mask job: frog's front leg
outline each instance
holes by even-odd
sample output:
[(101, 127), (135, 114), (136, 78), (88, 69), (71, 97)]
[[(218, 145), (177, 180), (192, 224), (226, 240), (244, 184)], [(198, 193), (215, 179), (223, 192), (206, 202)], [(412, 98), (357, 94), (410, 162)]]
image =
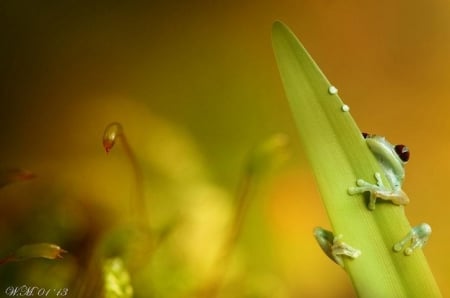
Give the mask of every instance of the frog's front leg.
[(371, 183), (361, 179), (356, 180), (357, 187), (348, 187), (348, 194), (352, 195), (368, 192), (370, 193), (368, 208), (374, 211), (377, 198), (384, 200), (388, 200), (397, 205), (405, 205), (409, 203), (409, 199), (405, 192), (401, 188), (392, 190), (386, 188), (383, 183), (381, 177), (380, 173), (375, 173), (376, 184)]
[(317, 226), (314, 230), (314, 235), (318, 243), (327, 256), (332, 260), (344, 268), (344, 263), (342, 257), (346, 256), (352, 259), (358, 258), (361, 254), (361, 251), (349, 245), (342, 241), (343, 236), (341, 234), (336, 236), (330, 231), (324, 229)]

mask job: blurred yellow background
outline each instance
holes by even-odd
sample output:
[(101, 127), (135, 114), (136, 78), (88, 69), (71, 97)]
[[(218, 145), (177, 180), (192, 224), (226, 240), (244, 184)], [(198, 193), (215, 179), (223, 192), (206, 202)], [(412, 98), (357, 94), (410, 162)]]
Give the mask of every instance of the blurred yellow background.
[[(297, 138), (296, 130), (282, 87), (271, 46), (271, 25), (276, 20), (284, 21), (293, 30), (350, 107), (353, 116), (363, 131), (383, 135), (393, 142), (407, 144), (411, 151), (404, 188), (412, 200), (405, 210), (412, 225), (425, 221), (433, 227), (433, 235), (424, 250), (444, 297), (450, 295), (450, 260), (446, 253), (450, 251), (448, 215), (450, 205), (446, 188), (450, 175), (450, 87), (450, 2), (433, 0), (424, 2), (306, 1), (148, 1), (100, 1), (81, 3), (74, 1), (3, 1), (0, 5), (1, 38), (0, 57), (0, 132), (4, 140), (0, 149), (1, 168), (20, 167), (36, 172), (37, 179), (6, 187), (0, 191), (0, 235), (3, 240), (0, 251), (4, 256), (15, 247), (32, 242), (56, 242), (68, 250), (69, 255), (57, 264), (34, 262), (0, 266), (1, 292), (11, 283), (37, 283), (41, 286), (75, 286), (74, 280), (103, 232), (118, 224), (134, 191), (133, 176), (120, 145), (107, 156), (101, 146), (103, 130), (112, 120), (121, 122), (144, 171), (146, 196), (154, 224), (162, 226), (181, 213), (190, 220), (169, 241), (180, 250), (174, 253), (189, 273), (198, 275), (191, 284), (207, 276), (222, 235), (248, 152), (257, 143), (278, 132), (286, 133), (291, 139), (292, 159), (268, 179), (251, 205), (229, 269), (229, 297), (355, 297), (350, 281), (343, 271), (324, 256), (312, 236), (314, 226), (329, 226), (313, 177)], [(137, 298), (154, 288), (170, 298), (170, 283), (141, 289), (150, 276), (166, 276), (147, 268), (134, 284)], [(34, 275), (43, 271), (56, 278), (47, 284)], [(233, 280), (241, 281), (233, 293)]]

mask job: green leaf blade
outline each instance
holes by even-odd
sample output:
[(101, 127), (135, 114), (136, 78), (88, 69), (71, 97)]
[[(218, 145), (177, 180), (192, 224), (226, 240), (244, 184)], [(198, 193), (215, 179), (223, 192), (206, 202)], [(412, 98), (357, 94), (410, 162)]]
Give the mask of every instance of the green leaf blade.
[(350, 196), (347, 192), (348, 187), (353, 186), (358, 177), (372, 182), (375, 171), (382, 173), (379, 165), (366, 145), (356, 124), (348, 111), (343, 108), (344, 104), (337, 94), (330, 94), (328, 87), (332, 86), (292, 32), (282, 22), (275, 22), (273, 26), (273, 46), (286, 94), (292, 109), (302, 143), (316, 177), (322, 198), (335, 233), (344, 235), (344, 241), (362, 251), (362, 255), (359, 259), (347, 261), (345, 267), (359, 296), (364, 297), (440, 297), (439, 291), (421, 250), (415, 251), (413, 256), (405, 257), (402, 253), (392, 253), (392, 245), (403, 237), (411, 228), (404, 214), (404, 208), (390, 204), (377, 204), (377, 209), (372, 212), (368, 210), (363, 196)]

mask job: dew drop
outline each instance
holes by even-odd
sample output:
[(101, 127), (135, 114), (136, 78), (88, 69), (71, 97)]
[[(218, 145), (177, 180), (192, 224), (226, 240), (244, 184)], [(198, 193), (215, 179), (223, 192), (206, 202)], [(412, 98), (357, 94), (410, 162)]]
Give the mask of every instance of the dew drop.
[(343, 112), (347, 112), (351, 109), (350, 108), (348, 105), (344, 104), (343, 104), (341, 108), (341, 109)]
[(338, 89), (334, 86), (330, 86), (328, 89), (328, 93), (332, 95), (334, 95), (338, 93)]

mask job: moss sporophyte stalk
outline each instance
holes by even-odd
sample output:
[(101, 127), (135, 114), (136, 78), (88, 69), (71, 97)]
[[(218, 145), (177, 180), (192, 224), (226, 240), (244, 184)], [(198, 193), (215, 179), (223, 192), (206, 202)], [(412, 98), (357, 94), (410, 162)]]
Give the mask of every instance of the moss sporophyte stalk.
[(282, 22), (274, 22), (272, 33), (274, 52), (288, 100), (298, 128), (299, 136), (316, 178), (323, 202), (325, 206), (334, 232), (319, 228), (314, 229), (314, 235), (326, 254), (349, 274), (356, 292), (361, 297), (442, 297), (421, 248), (428, 241), (431, 231), (430, 225), (424, 223), (412, 228), (405, 215), (405, 205), (411, 201), (402, 188), (404, 177), (404, 166), (409, 157), (409, 149), (403, 145), (392, 145), (383, 137), (361, 133), (349, 112), (350, 108), (340, 100), (337, 88), (330, 84), (308, 53), (292, 32)]
[(122, 124), (118, 122), (112, 122), (106, 126), (103, 134), (102, 143), (106, 153), (109, 153), (115, 145), (118, 140), (121, 141), (125, 154), (131, 166), (135, 181), (137, 194), (135, 199), (131, 200), (131, 210), (130, 217), (136, 220), (137, 224), (141, 229), (148, 230), (148, 221), (147, 219), (150, 215), (147, 208), (144, 193), (144, 189), (143, 185), (144, 181), (142, 170), (139, 164), (135, 154), (128, 142)]

